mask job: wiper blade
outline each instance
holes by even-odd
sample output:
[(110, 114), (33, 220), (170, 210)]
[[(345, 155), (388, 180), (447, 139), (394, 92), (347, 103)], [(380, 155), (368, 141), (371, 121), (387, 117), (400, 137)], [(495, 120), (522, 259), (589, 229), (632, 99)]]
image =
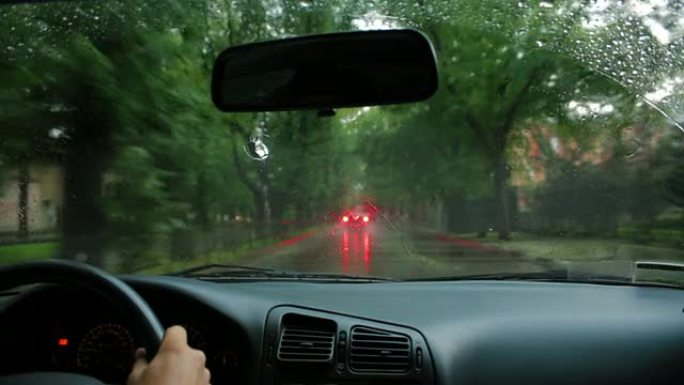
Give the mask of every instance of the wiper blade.
[(551, 271), (517, 273), (485, 274), (456, 276), (446, 276), (423, 279), (413, 279), (409, 281), (521, 281), (544, 282), (555, 282), (572, 283), (595, 284), (622, 285), (629, 286), (663, 287), (674, 288), (682, 288), (682, 286), (663, 282), (635, 282), (629, 277), (625, 277), (614, 275), (601, 274), (597, 275), (588, 274), (579, 276), (575, 275), (569, 275), (565, 270), (551, 270)]
[[(220, 273), (223, 274), (244, 272), (261, 273), (272, 272), (276, 270), (268, 268), (263, 268), (243, 265), (221, 264), (206, 264), (195, 267), (174, 272), (168, 274), (166, 275), (173, 276), (186, 277), (199, 275)], [(218, 270), (214, 273), (208, 273), (212, 270)]]
[(248, 279), (318, 281), (355, 282), (366, 282), (399, 281), (396, 279), (385, 277), (357, 275), (350, 275), (330, 273), (316, 273), (294, 272), (257, 267), (240, 265), (220, 264), (208, 264), (168, 274), (169, 276), (189, 277), (206, 280), (217, 281), (243, 280)]
[(308, 273), (298, 272), (293, 274), (294, 277), (304, 280), (326, 280), (355, 281), (365, 281), (372, 282), (387, 281), (396, 282), (401, 280), (389, 277), (376, 276), (366, 275), (351, 275), (332, 273)]
[(428, 278), (422, 278), (412, 279), (409, 281), (458, 281), (481, 280), (510, 280), (514, 281), (519, 280), (542, 281), (567, 281), (568, 277), (566, 271), (555, 271), (515, 273), (504, 273), (482, 274), (468, 275), (446, 276), (440, 276)]

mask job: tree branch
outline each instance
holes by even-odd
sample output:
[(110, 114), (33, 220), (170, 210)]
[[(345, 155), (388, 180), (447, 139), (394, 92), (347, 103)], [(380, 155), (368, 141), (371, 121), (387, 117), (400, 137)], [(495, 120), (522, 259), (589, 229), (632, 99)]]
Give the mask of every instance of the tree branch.
[(523, 86), (516, 96), (504, 115), (502, 122), (497, 128), (495, 132), (495, 137), (503, 143), (497, 143), (500, 147), (505, 147), (505, 139), (512, 128), (513, 124), (526, 95), (536, 79), (539, 69), (534, 68), (526, 80)]
[(468, 125), (472, 130), (475, 136), (478, 140), (482, 148), (490, 158), (494, 155), (493, 149), (488, 137), (483, 127), (472, 112), (473, 111), (468, 110), (465, 114), (465, 119)]

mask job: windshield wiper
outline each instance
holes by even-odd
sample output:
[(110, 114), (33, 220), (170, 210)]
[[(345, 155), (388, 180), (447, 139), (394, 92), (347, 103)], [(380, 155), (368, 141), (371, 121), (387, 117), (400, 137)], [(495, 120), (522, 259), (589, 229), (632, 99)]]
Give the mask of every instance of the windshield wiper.
[(267, 268), (262, 268), (243, 265), (221, 264), (212, 263), (214, 264), (206, 264), (170, 273), (166, 275), (172, 276), (187, 277), (208, 274), (212, 274), (208, 272), (215, 269), (219, 272), (246, 272), (261, 273), (274, 271), (273, 269)]
[(409, 281), (460, 281), (483, 280), (503, 280), (520, 281), (524, 280), (537, 281), (567, 281), (568, 277), (566, 272), (562, 270), (552, 270), (554, 271), (534, 272), (511, 273), (474, 274), (470, 275), (442, 276), (435, 277), (410, 279)]
[(298, 272), (296, 273), (292, 273), (292, 276), (302, 280), (312, 280), (355, 281), (364, 281), (371, 282), (390, 281), (397, 282), (402, 280), (389, 277), (376, 276), (366, 275), (352, 275), (332, 273), (310, 273)]
[(599, 274), (570, 275), (564, 270), (549, 270), (551, 271), (514, 273), (505, 273), (485, 274), (454, 276), (441, 276), (432, 278), (412, 279), (409, 281), (521, 281), (544, 282), (560, 282), (569, 283), (600, 284), (657, 287), (682, 288), (682, 286), (674, 284), (662, 282), (642, 281), (633, 281), (631, 277), (625, 277), (617, 275)]
[(216, 281), (257, 280), (288, 280), (328, 282), (349, 282), (364, 283), (392, 281), (399, 281), (396, 279), (385, 277), (358, 275), (351, 275), (331, 273), (314, 273), (277, 270), (270, 268), (265, 268), (241, 265), (219, 264), (207, 264), (200, 266), (171, 273), (167, 275), (181, 277), (188, 277), (205, 280)]

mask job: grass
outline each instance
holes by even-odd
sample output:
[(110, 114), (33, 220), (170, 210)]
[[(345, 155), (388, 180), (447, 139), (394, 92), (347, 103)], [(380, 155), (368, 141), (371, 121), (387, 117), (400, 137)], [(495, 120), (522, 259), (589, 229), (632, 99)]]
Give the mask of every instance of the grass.
[(635, 240), (633, 241), (636, 243), (667, 246), (678, 246), (684, 244), (684, 229), (678, 228), (640, 228), (636, 226), (623, 226), (618, 229), (618, 235), (622, 238)]
[(16, 244), (0, 246), (0, 265), (5, 264), (10, 264), (48, 259), (55, 255), (59, 247), (59, 243), (55, 242), (39, 242), (37, 243)]
[(168, 256), (158, 257), (155, 265), (134, 271), (137, 274), (158, 275), (188, 269), (206, 264), (238, 264), (250, 251), (275, 244), (281, 240), (274, 238), (266, 238), (268, 239), (256, 240), (228, 250), (218, 250), (187, 260), (171, 260)]
[[(159, 255), (149, 258), (154, 261), (153, 265), (134, 270), (134, 274), (143, 274), (156, 275), (179, 271), (207, 264), (244, 264), (249, 263), (245, 259), (251, 251), (266, 247), (275, 245), (283, 241), (284, 238), (294, 238), (319, 228), (313, 225), (312, 227), (304, 228), (290, 234), (265, 238), (247, 242), (239, 246), (224, 250), (217, 250), (186, 260), (173, 260), (167, 255)], [(130, 270), (121, 272), (130, 272)]]
[[(225, 264), (242, 264), (250, 251), (264, 247), (274, 245), (282, 241), (282, 237), (270, 237), (257, 240), (253, 240), (229, 249), (217, 250), (185, 260), (174, 259), (167, 252), (151, 251), (138, 255), (132, 263), (115, 262), (111, 264), (106, 264), (106, 269), (114, 273), (157, 274), (163, 274), (195, 267), (206, 264), (218, 263)], [(34, 243), (4, 245), (0, 245), (0, 265), (26, 262), (49, 259), (54, 257), (59, 248), (59, 242), (38, 242)], [(314, 227), (297, 231), (294, 235), (299, 235), (311, 230)]]
[[(229, 250), (218, 250), (193, 258), (189, 261), (179, 260), (171, 260), (168, 255), (159, 253), (151, 253), (140, 255), (136, 262), (143, 265), (147, 260), (151, 266), (135, 270), (135, 274), (162, 274), (187, 269), (205, 264), (218, 263), (228, 264), (235, 263), (250, 251), (257, 248), (274, 244), (279, 241), (275, 239), (265, 239), (263, 240), (253, 241)], [(0, 246), (0, 265), (22, 263), (53, 258), (59, 247), (59, 242), (44, 242), (40, 243), (19, 244)], [(129, 273), (129, 269), (122, 266), (111, 266), (111, 271), (122, 273)]]
[(518, 251), (530, 258), (549, 260), (574, 261), (584, 261), (588, 262), (612, 260), (626, 260), (630, 261), (639, 260), (677, 260), (684, 261), (684, 249), (680, 248), (651, 245), (636, 244), (627, 240), (594, 238), (541, 237), (528, 234), (519, 233), (514, 235), (512, 240), (506, 241), (501, 241), (493, 238), (485, 239), (463, 236), (465, 238), (469, 238), (504, 249)]

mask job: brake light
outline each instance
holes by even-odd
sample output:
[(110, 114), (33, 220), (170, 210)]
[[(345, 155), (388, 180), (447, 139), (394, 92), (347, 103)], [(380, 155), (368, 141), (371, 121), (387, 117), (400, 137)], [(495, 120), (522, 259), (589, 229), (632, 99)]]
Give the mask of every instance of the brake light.
[(349, 217), (347, 216), (343, 216), (342, 219), (343, 223), (344, 221), (345, 223), (349, 221)]
[(363, 216), (363, 222), (369, 222), (369, 217), (367, 216)]

